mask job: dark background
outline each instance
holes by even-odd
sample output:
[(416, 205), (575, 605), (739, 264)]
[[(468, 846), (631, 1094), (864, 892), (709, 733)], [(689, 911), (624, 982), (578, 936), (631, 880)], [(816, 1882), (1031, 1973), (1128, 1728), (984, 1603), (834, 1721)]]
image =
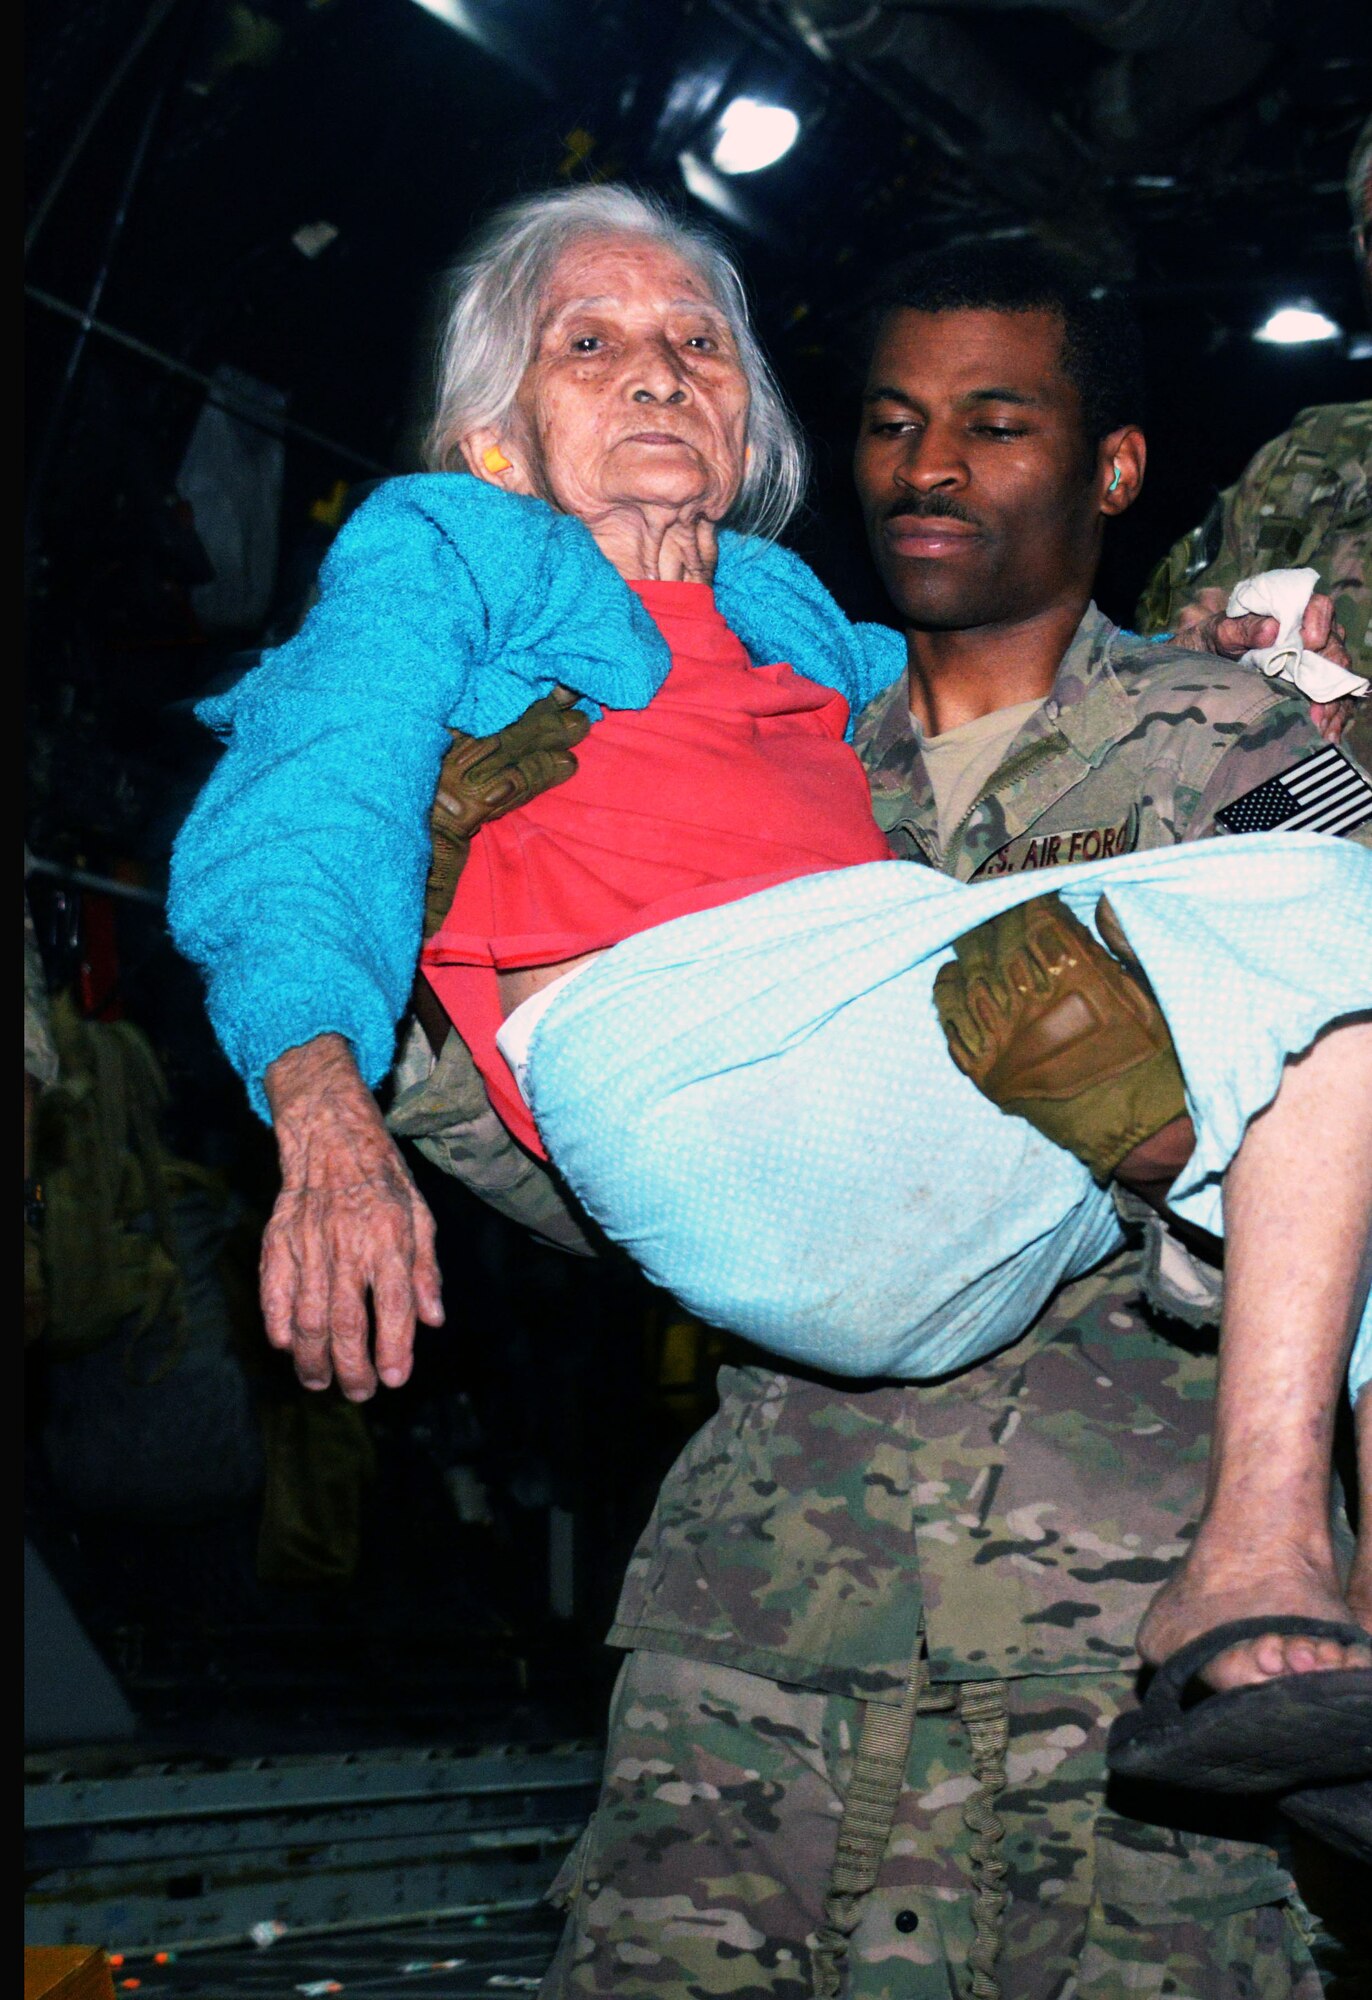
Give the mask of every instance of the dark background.
[[(27, 843), (40, 861), (160, 892), (171, 837), (213, 754), (188, 705), (294, 618), (348, 483), (416, 466), (440, 276), (482, 210), (517, 193), (612, 177), (650, 187), (722, 231), (744, 262), (764, 343), (815, 446), (815, 485), (793, 537), (853, 612), (882, 615), (848, 492), (852, 324), (880, 265), (923, 244), (1032, 235), (1067, 250), (1139, 308), (1153, 383), (1148, 490), (1108, 549), (1101, 601), (1125, 623), (1150, 565), (1299, 407), (1368, 394), (1367, 341), (1348, 242), (1346, 160), (1372, 99), (1372, 29), (1358, 0), (1082, 0), (1078, 7), (698, 0), (46, 0), (29, 21), (26, 592)], [(596, 1642), (663, 1465), (706, 1408), (719, 1343), (680, 1325), (632, 1274), (542, 1252), (430, 1173), (444, 1237), (450, 1330), (422, 1337), (415, 1383), (367, 1411), (374, 1470), (360, 1483), (361, 1545), (337, 1576), (263, 1574), (260, 1495), (218, 1513), (84, 1499), (53, 1438), (54, 1357), (35, 1346), (29, 1441), (31, 1527), (145, 1716), (161, 1730), (448, 1734), (488, 1718), (517, 1733), (549, 1715), (594, 1718), (604, 1669)], [(272, 1192), (272, 1153), (204, 1029), (195, 979), (170, 953), (154, 902), (109, 899), (48, 871), (29, 880), (49, 977), (96, 1019), (130, 1018), (149, 1034), (171, 1081), (165, 1128), (173, 1151), (220, 1173), (242, 1217), (243, 1271)], [(212, 571), (177, 475), (213, 371), (226, 364), (285, 398), (285, 452), (275, 579), (266, 616), (207, 627), (195, 603)], [(719, 109), (739, 92), (790, 104), (803, 118), (800, 142), (775, 168), (724, 184), (727, 215), (687, 193), (680, 156), (706, 157)], [(1250, 333), (1272, 307), (1300, 295), (1316, 301), (1346, 337), (1294, 350), (1255, 345)], [(237, 1356), (258, 1408), (281, 1409), (295, 1393), (241, 1304)], [(336, 233), (312, 255), (299, 231), (323, 222)]]

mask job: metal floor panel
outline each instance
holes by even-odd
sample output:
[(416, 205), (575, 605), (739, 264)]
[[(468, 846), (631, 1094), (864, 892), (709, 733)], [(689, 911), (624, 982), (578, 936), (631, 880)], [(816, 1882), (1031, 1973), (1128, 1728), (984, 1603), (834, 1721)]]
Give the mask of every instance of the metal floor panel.
[(225, 1819), (229, 1816), (295, 1815), (478, 1797), (494, 1810), (530, 1797), (578, 1791), (598, 1779), (598, 1755), (593, 1745), (576, 1742), (551, 1745), (500, 1745), (469, 1752), (443, 1748), (241, 1758), (216, 1762), (186, 1757), (134, 1765), (114, 1777), (88, 1777), (59, 1764), (46, 1779), (34, 1773), (25, 1788), (25, 1826), (30, 1830)]
[(458, 1913), (467, 1918), (536, 1906), (595, 1805), (601, 1754), (593, 1743), (494, 1745), (471, 1751), (437, 1748), (226, 1760), (185, 1757), (125, 1762), (124, 1767), (32, 1759), (25, 1791), (26, 1943), (50, 1945), (94, 1943), (128, 1954), (190, 1954), (266, 1936), (346, 1935)]
[(186, 1952), (163, 1964), (130, 1953), (113, 1971), (116, 1994), (137, 1993), (137, 2000), (298, 2000), (467, 2000), (499, 2000), (502, 1995), (536, 1993), (554, 1952), (562, 1921), (558, 1914), (543, 1906), (466, 1920), (438, 1919), (355, 1933), (294, 1938), (288, 1933), (266, 1949), (243, 1945)]

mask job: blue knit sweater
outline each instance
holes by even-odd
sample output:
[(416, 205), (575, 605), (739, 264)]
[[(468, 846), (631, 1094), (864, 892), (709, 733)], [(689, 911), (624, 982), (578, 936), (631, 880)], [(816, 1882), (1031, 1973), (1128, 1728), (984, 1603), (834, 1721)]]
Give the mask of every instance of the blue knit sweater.
[[(449, 731), (494, 732), (559, 683), (576, 689), (589, 709), (645, 707), (670, 668), (668, 649), (640, 603), (579, 521), (466, 476), (443, 474), (394, 479), (375, 492), (341, 530), (320, 572), (320, 597), (297, 635), (196, 713), (228, 746), (175, 842), (169, 914), (175, 942), (206, 973), (210, 1020), (257, 1109), (266, 1116), (261, 1076), (278, 1054), (329, 1030), (347, 1037), (369, 1085), (385, 1076), (415, 973), (430, 852), (429, 817)], [(773, 544), (724, 532), (715, 582), (716, 605), (756, 663), (779, 661), (846, 696), (853, 716), (904, 669), (904, 642), (885, 627), (851, 625), (803, 561)]]

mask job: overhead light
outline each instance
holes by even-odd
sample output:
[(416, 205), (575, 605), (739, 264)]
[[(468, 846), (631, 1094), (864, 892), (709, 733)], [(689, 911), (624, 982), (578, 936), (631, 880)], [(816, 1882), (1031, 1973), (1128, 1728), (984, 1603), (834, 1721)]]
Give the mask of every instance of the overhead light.
[(1311, 300), (1305, 299), (1275, 309), (1253, 335), (1255, 339), (1269, 344), (1290, 345), (1328, 341), (1342, 336), (1342, 328), (1316, 307)]
[(710, 163), (689, 149), (678, 154), (678, 163), (684, 184), (691, 194), (729, 221), (745, 227), (752, 222), (747, 207), (731, 184), (717, 172)]
[(304, 224), (291, 237), (292, 242), (302, 255), (311, 260), (317, 258), (339, 235), (338, 227), (326, 221)]
[(464, 0), (417, 0), (417, 4), (458, 31), (479, 42), (482, 38), (481, 26)]
[(741, 96), (732, 100), (721, 117), (711, 155), (714, 167), (725, 175), (739, 175), (759, 171), (775, 164), (793, 147), (801, 129), (797, 114), (785, 106), (767, 104), (754, 98)]

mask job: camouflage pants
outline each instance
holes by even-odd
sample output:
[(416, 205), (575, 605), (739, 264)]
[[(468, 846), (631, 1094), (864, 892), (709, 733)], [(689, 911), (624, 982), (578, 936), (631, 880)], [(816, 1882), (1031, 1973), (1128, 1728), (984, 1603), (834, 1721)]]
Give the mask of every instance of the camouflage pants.
[[(1104, 1733), (1131, 1687), (1120, 1675), (1028, 1678), (1003, 1683), (1009, 1726), (1004, 1788), (983, 1788), (954, 1686), (933, 1686), (921, 1703), (892, 1836), (875, 1889), (864, 1898), (848, 1950), (842, 1991), (853, 2000), (1122, 2000), (1166, 1995), (1175, 2000), (1320, 2000), (1321, 1987), (1299, 1925), (1289, 1877), (1267, 1846), (1125, 1819), (1102, 1805)], [(612, 1709), (604, 1785), (598, 1811), (551, 1893), (570, 1910), (562, 1944), (542, 1990), (544, 2000), (613, 1995), (616, 2000), (807, 2000), (814, 1990), (812, 1960), (862, 1708), (856, 1700), (778, 1684), (732, 1669), (641, 1651), (626, 1658)], [(994, 1973), (985, 1972), (987, 1908), (995, 1914)]]

